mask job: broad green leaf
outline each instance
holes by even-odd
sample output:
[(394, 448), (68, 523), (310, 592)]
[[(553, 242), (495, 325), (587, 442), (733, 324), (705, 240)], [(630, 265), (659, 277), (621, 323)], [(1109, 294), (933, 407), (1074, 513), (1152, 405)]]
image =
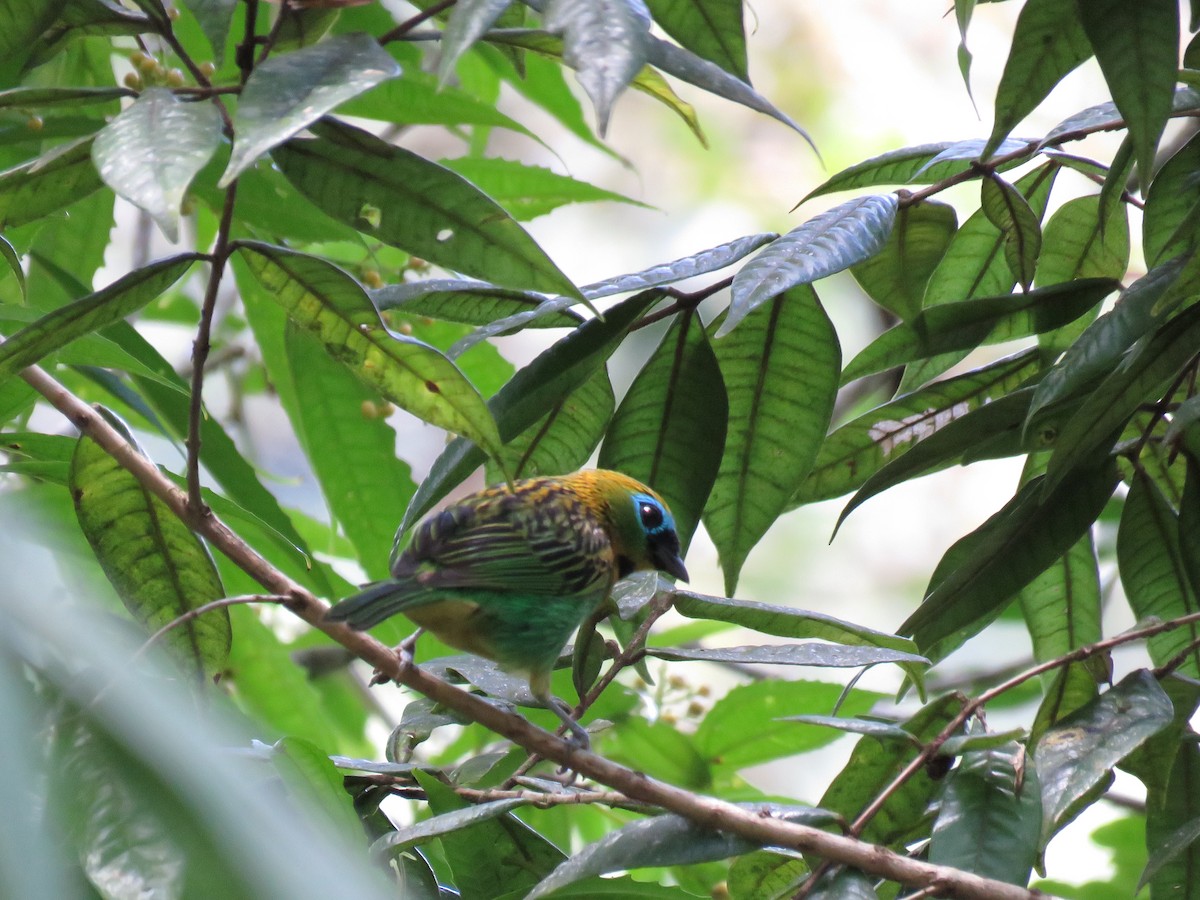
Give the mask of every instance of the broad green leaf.
[(499, 319), (522, 314), (532, 314), (525, 322), (527, 327), (574, 327), (582, 321), (577, 315), (560, 310), (550, 315), (536, 314), (548, 299), (547, 295), (496, 286), (489, 283), (467, 279), (429, 279), (419, 281), (391, 284), (369, 292), (370, 297), (379, 309), (484, 327)]
[(917, 738), (900, 726), (891, 722), (861, 718), (815, 715), (785, 716), (779, 720), (831, 728), (847, 733), (869, 736), (881, 741), (897, 741), (914, 746), (920, 746)]
[(453, 344), (447, 351), (447, 355), (454, 360), (473, 347), (497, 336), (517, 333), (538, 319), (549, 318), (557, 319), (564, 314), (570, 315), (570, 308), (579, 302), (575, 297), (557, 297), (543, 302), (535, 308), (522, 311), (494, 321), (465, 335)]
[(644, 7), (629, 0), (549, 0), (543, 17), (546, 30), (563, 35), (563, 61), (575, 70), (578, 81), (591, 100), (596, 111), (598, 131), (601, 136), (605, 135), (613, 103), (646, 64), (650, 22)]
[(697, 253), (634, 273), (616, 276), (584, 286), (580, 289), (584, 296), (591, 300), (620, 293), (638, 291), (679, 281), (725, 268), (762, 246), (778, 238), (776, 233), (761, 233), (740, 238)]
[(361, 824), (352, 804), (352, 800), (345, 789), (342, 776), (324, 751), (314, 743), (301, 737), (287, 736), (272, 744), (271, 762), (289, 793), (301, 808), (308, 808), (316, 818), (326, 821), (331, 831), (340, 831), (351, 840), (361, 836)]
[(1079, 407), (1058, 433), (1053, 443), (1054, 452), (1047, 467), (1045, 490), (1050, 491), (1077, 466), (1085, 465), (1098, 454), (1106, 452), (1106, 445), (1137, 410), (1141, 403), (1157, 399), (1160, 392), (1192, 358), (1200, 338), (1200, 307), (1193, 306), (1158, 328), (1153, 335), (1130, 356), (1119, 369), (1104, 379)]
[(944, 254), (957, 228), (957, 214), (952, 206), (934, 201), (924, 201), (915, 205), (902, 207), (897, 211), (895, 224), (882, 250), (871, 258), (852, 267), (851, 272), (862, 288), (876, 303), (906, 321), (919, 313), (929, 278)]
[(1112, 310), (1092, 323), (1065, 353), (1062, 359), (1046, 373), (1037, 386), (1031, 403), (1026, 432), (1030, 434), (1044, 433), (1050, 441), (1061, 424), (1052, 407), (1074, 396), (1113, 371), (1122, 355), (1170, 311), (1169, 306), (1161, 306), (1183, 270), (1183, 262), (1176, 260), (1155, 267), (1124, 290)]
[(0, 109), (21, 109), (66, 106), (81, 106), (93, 103), (108, 104), (123, 97), (136, 97), (137, 93), (125, 87), (18, 87), (0, 92)]
[(53, 149), (41, 157), (0, 173), (0, 229), (6, 230), (40, 220), (101, 188), (103, 183), (91, 159), (92, 139), (82, 139), (77, 142)]
[[(549, 348), (513, 376), (488, 404), (500, 430), (501, 439), (506, 442), (515, 438), (553, 410), (561, 400), (579, 387), (601, 368), (623, 339), (632, 325), (649, 307), (662, 298), (661, 292), (651, 290), (632, 297), (606, 312), (604, 319), (590, 320)], [(452, 442), (433, 464), (429, 476), (422, 482), (407, 509), (400, 530), (402, 534), (485, 461), (483, 452), (468, 440), (459, 439)]]
[(811, 287), (805, 286), (780, 294), (751, 314), (735, 332), (716, 342), (716, 355), (736, 425), (728, 431), (720, 466), (704, 514), (705, 526), (718, 551), (728, 596), (734, 593), (742, 565), (750, 552), (782, 512), (812, 466), (827, 431), (835, 398), (840, 349), (834, 328)]
[(725, 441), (729, 407), (720, 368), (698, 315), (685, 313), (678, 317), (629, 389), (612, 418), (599, 457), (599, 467), (619, 470), (651, 486), (667, 500), (673, 513), (684, 553), (699, 522), (720, 465)]
[(807, 752), (837, 740), (838, 734), (832, 730), (798, 728), (784, 717), (801, 714), (831, 714), (835, 709), (846, 716), (855, 716), (867, 712), (882, 695), (855, 689), (844, 698), (842, 686), (828, 682), (767, 680), (735, 687), (712, 707), (698, 727), (694, 738), (697, 749), (712, 766), (729, 771), (788, 756)]
[[(1138, 471), (1134, 478), (1124, 505), (1117, 541), (1117, 556), (1123, 585), (1131, 608), (1139, 620), (1169, 620), (1200, 610), (1200, 603), (1189, 579), (1181, 542), (1180, 520), (1149, 477)], [(1200, 638), (1200, 625), (1194, 624), (1152, 636), (1148, 641), (1149, 654), (1156, 665), (1163, 665)], [(1200, 672), (1200, 648), (1194, 648), (1181, 671), (1194, 677)]]
[(30, 45), (37, 38), (55, 21), (61, 10), (66, 4), (66, 0), (1, 0), (0, 5), (0, 59), (7, 61), (22, 53), (27, 53)]
[(118, 321), (155, 299), (182, 276), (198, 257), (193, 254), (183, 254), (156, 262), (123, 277), (107, 287), (44, 315), (37, 321), (13, 335), (0, 346), (0, 381), (37, 362), (47, 354), (84, 335)]
[(1200, 241), (1200, 204), (1192, 188), (1200, 171), (1200, 138), (1193, 136), (1168, 159), (1156, 173), (1147, 193), (1143, 221), (1143, 241), (1146, 261), (1155, 267), (1174, 256), (1194, 251)]
[(1041, 795), (1036, 777), (1024, 765), (1024, 748), (1014, 742), (1004, 747), (967, 753), (947, 778), (937, 818), (933, 825), (928, 861), (1023, 887), (1026, 885), (1038, 855), (1041, 826)]
[(458, 59), (490, 29), (511, 4), (513, 0), (461, 0), (452, 9), (441, 38), (441, 52), (437, 68), (438, 84), (444, 87), (452, 76)]
[(344, 101), (399, 73), (399, 66), (369, 35), (352, 33), (333, 36), (314, 45), (280, 55), (274, 55), (256, 67), (243, 89), (234, 119), (234, 144), (229, 163), (218, 185), (223, 188), (229, 185), (239, 173), (265, 153), (313, 123)]
[(1089, 195), (1068, 200), (1050, 217), (1043, 231), (1043, 246), (1038, 265), (1037, 283), (1042, 287), (1085, 278), (1120, 278), (1125, 274), (1130, 255), (1128, 218), (1123, 208), (1116, 208), (1106, 223), (1099, 222), (1099, 195)]
[(1098, 679), (1106, 680), (1106, 673), (1096, 674), (1094, 670), (1103, 664), (1072, 663), (1060, 668), (1044, 681), (1043, 697), (1029, 732), (1028, 744), (1034, 744), (1049, 730), (1065, 718), (1094, 700), (1098, 695)]
[(501, 456), (513, 478), (566, 474), (582, 468), (603, 437), (615, 408), (615, 398), (607, 370), (603, 366), (579, 387), (561, 400), (540, 420), (504, 445)]
[(25, 275), (21, 264), (20, 255), (9, 241), (0, 234), (0, 254), (18, 284), (22, 303), (27, 299), (27, 293)]
[(804, 860), (781, 854), (763, 850), (744, 854), (735, 859), (730, 866), (726, 883), (731, 900), (785, 900), (792, 897), (811, 871)]
[(1175, 0), (1145, 0), (1132, 4), (1117, 0), (1085, 0), (1078, 3), (1079, 20), (1093, 49), (1115, 104), (1125, 120), (1134, 145), (1138, 169), (1143, 183), (1148, 184), (1154, 167), (1157, 144), (1170, 113), (1176, 80), (1177, 60), (1176, 54), (1162, 52), (1162, 48), (1179, 46), (1179, 8)]
[[(183, 614), (225, 595), (211, 556), (200, 541), (176, 515), (90, 437), (81, 436), (71, 460), (70, 487), (79, 523), (103, 570), (132, 616), (152, 633)], [(220, 607), (172, 628), (163, 640), (176, 661), (198, 678), (213, 678), (224, 670), (230, 649), (231, 631), (228, 610)], [(127, 429), (113, 420), (127, 440), (133, 441)]]
[(888, 663), (923, 664), (923, 658), (915, 654), (881, 648), (820, 643), (792, 643), (780, 645), (744, 646), (709, 649), (699, 648), (655, 647), (647, 649), (646, 656), (673, 661), (706, 661), (750, 665), (754, 664), (807, 666), (833, 668), (851, 668)]
[(529, 236), (499, 206), (455, 173), (358, 129), (330, 121), (314, 128), (315, 139), (293, 140), (274, 150), (271, 156), (295, 188), (332, 217), (377, 238), (443, 266), (499, 284), (578, 296), (578, 291)]
[(443, 159), (440, 164), (460, 175), (484, 191), (519, 221), (526, 221), (548, 213), (559, 207), (573, 203), (611, 201), (649, 208), (647, 204), (542, 167), (531, 166), (512, 160), (498, 158), (462, 157), (457, 159)]
[(698, 749), (692, 736), (684, 733), (675, 725), (661, 720), (650, 722), (635, 717), (624, 721), (619, 732), (605, 734), (602, 752), (608, 757), (645, 773), (651, 777), (690, 790), (702, 790), (711, 786), (712, 776), (708, 763)]
[[(1115, 104), (1111, 102), (1105, 102), (1088, 108), (1067, 118), (1054, 127), (1041, 142), (1043, 146), (1061, 143), (1067, 135), (1083, 134), (1104, 130), (1119, 125), (1124, 121)], [(1200, 95), (1193, 88), (1181, 86), (1175, 88), (1172, 99), (1172, 112), (1176, 114), (1187, 111), (1192, 111), (1200, 107)]]
[(528, 804), (528, 800), (513, 798), (485, 802), (438, 815), (386, 834), (372, 845), (371, 851), (374, 855), (386, 850), (396, 852), (426, 841), (493, 819)]
[(922, 439), (910, 449), (879, 468), (866, 480), (840, 513), (834, 535), (852, 511), (867, 500), (889, 488), (904, 482), (956, 464), (965, 464), (995, 455), (1018, 455), (1022, 450), (1020, 435), (1031, 395), (1030, 389), (1021, 389), (978, 406), (961, 416), (954, 418)]
[(914, 361), (949, 352), (973, 349), (980, 345), (1051, 331), (1071, 322), (1097, 306), (1108, 295), (1120, 289), (1120, 282), (1108, 277), (1072, 281), (1013, 295), (1009, 294), (932, 306), (920, 312), (910, 322), (903, 322), (885, 332), (849, 362), (840, 377), (843, 385), (868, 375)]
[[(1195, 873), (1200, 863), (1200, 848), (1195, 839), (1200, 830), (1200, 805), (1194, 788), (1200, 776), (1200, 750), (1194, 742), (1184, 741), (1178, 745), (1178, 752), (1170, 768), (1170, 776), (1161, 807), (1157, 803), (1148, 811), (1146, 833), (1147, 844), (1152, 853), (1138, 884), (1149, 884), (1151, 898), (1176, 897), (1194, 900), (1197, 888)], [(1194, 732), (1187, 735), (1194, 739)]]
[(1027, 201), (1012, 185), (997, 177), (983, 179), (981, 209), (988, 218), (1003, 234), (1005, 260), (1014, 279), (1026, 292), (1031, 288), (1040, 254), (1042, 239), (1039, 214), (1035, 213)]
[(1051, 491), (1044, 491), (1044, 477), (1028, 483), (1001, 509), (976, 530), (958, 541), (945, 553), (934, 572), (921, 607), (902, 624), (900, 631), (913, 637), (921, 651), (936, 662), (995, 619), (1014, 596), (1069, 549), (1092, 526), (1117, 485), (1115, 467), (1107, 462), (1095, 468), (1076, 470)]
[[(980, 139), (969, 139), (952, 143), (940, 152), (913, 175), (914, 182), (922, 176), (928, 177), (929, 172), (938, 166), (947, 163), (957, 161), (983, 162), (984, 141)], [(1004, 142), (1002, 149), (1017, 152), (1028, 153), (1032, 142), (1017, 139)]]
[(220, 64), (224, 59), (226, 42), (238, 0), (185, 0), (185, 4), (195, 17), (209, 44), (215, 60)]
[(389, 400), (424, 420), (470, 438), (494, 453), (501, 445), (493, 420), (477, 391), (454, 364), (435, 349), (418, 340), (389, 332), (360, 286), (341, 270), (318, 258), (263, 244), (245, 243), (238, 250), (258, 280), (298, 325), (318, 337), (330, 352)]
[[(842, 815), (847, 821), (853, 821), (894, 779), (912, 759), (916, 751), (912, 744), (864, 737), (857, 742), (846, 765), (832, 781), (818, 805)], [(860, 834), (862, 840), (888, 846), (928, 833), (928, 806), (941, 786), (923, 768), (889, 796), (877, 815), (870, 820)], [(931, 740), (939, 734), (959, 710), (962, 700), (954, 695), (946, 695), (925, 706), (906, 721), (897, 724), (922, 743)]]
[(984, 153), (985, 157), (992, 156), (1000, 143), (1018, 123), (1037, 107), (1059, 81), (1092, 55), (1092, 50), (1080, 21), (1075, 0), (1030, 0), (1021, 9), (1013, 36), (1010, 52), (997, 91), (994, 126)]
[(647, 5), (654, 20), (666, 33), (689, 51), (717, 65), (742, 81), (749, 83), (742, 0), (647, 0)]
[(163, 88), (152, 88), (143, 92), (138, 99), (98, 133), (92, 145), (92, 157), (105, 183), (125, 199), (144, 210), (152, 217), (172, 243), (177, 242), (181, 206), (188, 186), (219, 146), (221, 122), (216, 107), (210, 102), (181, 103), (170, 91)]
[(442, 125), (457, 128), (474, 125), (500, 127), (534, 138), (529, 130), (490, 103), (466, 91), (448, 87), (439, 88), (435, 76), (419, 71), (407, 71), (402, 76), (385, 81), (340, 105), (337, 112), (341, 115), (370, 119), (400, 126), (417, 125)]
[(1034, 658), (1039, 663), (1064, 656), (1071, 651), (1100, 639), (1101, 593), (1100, 578), (1093, 538), (1089, 531), (1055, 563), (1019, 592), (1019, 598), (1023, 615), (1033, 644)]
[(1172, 721), (1173, 709), (1169, 698), (1147, 670), (1139, 670), (1132, 673), (1092, 703), (1074, 713), (1042, 737), (1033, 753), (1042, 792), (1043, 815), (1041, 833), (1041, 847), (1078, 812), (1077, 803), (1108, 778), (1114, 766)]
[(722, 338), (756, 308), (789, 288), (810, 283), (868, 259), (883, 248), (892, 228), (898, 204), (896, 194), (868, 196), (849, 201), (818, 215), (770, 244), (741, 269), (734, 279), (729, 316), (716, 335)]
[(370, 580), (386, 577), (396, 518), (415, 490), (408, 465), (396, 458), (396, 431), (382, 418), (365, 412), (377, 396), (348, 370), (325, 353), (319, 339), (289, 321), (286, 342), (295, 393), (303, 400), (288, 412), (299, 419), (292, 422), (333, 515), (355, 547), (358, 559)]
[[(705, 828), (673, 813), (639, 820), (610, 832), (563, 863), (527, 896), (527, 900), (551, 896), (576, 896), (560, 889), (586, 878), (615, 871), (647, 867), (686, 865), (738, 856), (756, 849), (757, 845), (735, 835)], [(778, 819), (816, 826), (827, 823), (830, 817), (823, 810), (800, 806), (789, 806), (773, 803), (735, 804)]]
[(1036, 351), (1029, 350), (899, 397), (862, 415), (832, 432), (823, 442), (811, 472), (792, 499), (789, 508), (842, 495), (858, 488), (874, 473), (953, 421), (1018, 388), (1037, 372), (1039, 365)]

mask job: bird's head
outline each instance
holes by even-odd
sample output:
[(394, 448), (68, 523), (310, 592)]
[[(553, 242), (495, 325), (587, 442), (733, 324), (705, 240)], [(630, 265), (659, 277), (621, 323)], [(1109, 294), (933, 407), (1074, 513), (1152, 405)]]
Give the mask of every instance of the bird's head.
[(685, 582), (689, 578), (681, 556), (681, 549), (674, 518), (666, 502), (651, 488), (623, 474), (607, 470), (592, 470), (579, 473), (572, 477), (582, 479), (581, 492), (590, 496), (588, 502), (594, 504), (606, 526), (615, 553), (619, 576), (623, 577), (637, 571), (659, 570)]

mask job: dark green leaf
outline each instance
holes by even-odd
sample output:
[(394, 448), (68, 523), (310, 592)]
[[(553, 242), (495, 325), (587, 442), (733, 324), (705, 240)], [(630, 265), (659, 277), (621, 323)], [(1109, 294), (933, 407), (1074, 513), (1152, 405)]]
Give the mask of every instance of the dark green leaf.
[(732, 900), (786, 900), (793, 896), (810, 871), (804, 860), (768, 851), (758, 851), (739, 856), (730, 866), (726, 885)]
[(637, 291), (678, 281), (719, 270), (733, 264), (758, 248), (779, 237), (774, 233), (761, 233), (740, 238), (670, 262), (654, 266), (636, 273), (616, 276), (584, 286), (581, 290), (584, 296), (591, 300), (619, 293)]
[(229, 33), (237, 0), (186, 0), (186, 5), (194, 15), (208, 41), (215, 60), (219, 63), (224, 59), (226, 40)]
[(310, 741), (293, 736), (280, 739), (272, 747), (271, 762), (289, 792), (302, 808), (306, 807), (318, 818), (326, 821), (332, 831), (340, 832), (351, 840), (361, 835), (361, 826), (352, 806), (351, 798), (344, 789), (342, 776), (326, 753)]
[(1056, 210), (1047, 223), (1043, 233), (1043, 249), (1039, 260), (1037, 281), (1041, 287), (1085, 278), (1119, 278), (1124, 275), (1130, 259), (1128, 219), (1123, 208), (1116, 208), (1106, 223), (1099, 222), (1099, 194), (1071, 199)]
[(738, 330), (716, 343), (716, 353), (727, 395), (738, 425), (728, 431), (720, 467), (704, 513), (705, 526), (719, 553), (727, 594), (733, 595), (741, 568), (750, 552), (782, 512), (811, 467), (827, 431), (834, 404), (841, 353), (836, 333), (813, 288), (806, 286), (783, 293), (751, 314)]
[(1021, 9), (1013, 36), (1011, 48), (997, 91), (994, 126), (984, 155), (991, 156), (1014, 127), (1038, 106), (1060, 80), (1092, 55), (1092, 49), (1080, 23), (1075, 0), (1030, 0)]
[(919, 745), (917, 738), (903, 728), (893, 723), (869, 719), (814, 715), (783, 716), (780, 720), (833, 728), (843, 732), (869, 736), (882, 741), (898, 741), (912, 745)]
[(647, 773), (651, 777), (691, 790), (701, 790), (711, 786), (712, 776), (708, 762), (698, 750), (695, 740), (674, 725), (663, 721), (648, 722), (639, 718), (631, 718), (623, 722), (619, 731), (604, 735), (604, 755)]
[(957, 216), (953, 206), (933, 201), (924, 201), (915, 205), (902, 207), (898, 210), (895, 224), (882, 250), (871, 258), (852, 267), (851, 272), (860, 285), (875, 302), (906, 321), (919, 313), (930, 276), (946, 251), (957, 228)]
[(599, 467), (616, 469), (653, 487), (668, 501), (674, 515), (681, 544), (685, 551), (701, 516), (721, 462), (729, 406), (721, 372), (698, 315), (687, 313), (677, 318), (624, 397), (612, 419), (599, 458)]
[(281, 55), (273, 55), (256, 67), (242, 92), (234, 121), (235, 140), (230, 160), (218, 187), (226, 187), (243, 170), (265, 153), (317, 120), (344, 101), (399, 73), (399, 66), (369, 35), (352, 33), (334, 36), (310, 46)]
[(496, 22), (511, 4), (513, 0), (461, 0), (452, 9), (441, 39), (441, 54), (438, 62), (437, 73), (439, 85), (444, 87), (453, 74), (455, 65), (462, 54), (471, 48)]
[(711, 649), (697, 648), (654, 647), (647, 649), (646, 655), (671, 661), (702, 661), (725, 662), (740, 665), (758, 664), (848, 668), (898, 662), (920, 665), (924, 662), (923, 658), (915, 654), (882, 648), (819, 643), (793, 643), (778, 645), (724, 647)]
[(891, 231), (898, 204), (896, 194), (868, 196), (849, 201), (815, 217), (770, 244), (741, 269), (734, 279), (730, 312), (716, 336), (723, 337), (756, 308), (789, 288), (815, 281), (866, 260), (882, 249)]
[[(368, 292), (379, 309), (478, 326), (487, 326), (498, 319), (524, 314), (538, 313), (548, 299), (546, 295), (496, 286), (489, 283), (467, 279), (430, 279), (419, 281), (393, 284)], [(574, 327), (582, 321), (578, 316), (562, 309), (547, 315), (534, 314), (525, 320), (526, 327)]]
[(155, 299), (182, 276), (198, 257), (193, 254), (183, 254), (153, 263), (127, 275), (105, 288), (47, 314), (11, 337), (0, 346), (0, 382), (74, 339), (116, 322)]
[(8, 229), (39, 220), (101, 188), (103, 183), (91, 159), (92, 139), (83, 139), (67, 146), (56, 148), (41, 157), (0, 174), (0, 229)]
[(246, 243), (239, 251), (256, 277), (296, 323), (322, 340), (330, 352), (352, 369), (360, 378), (393, 402), (421, 418), (450, 431), (470, 437), (494, 453), (501, 446), (494, 422), (480, 395), (458, 368), (437, 350), (413, 338), (389, 332), (360, 286), (342, 271), (321, 259), (264, 244)]
[(742, 0), (648, 0), (647, 5), (656, 23), (682, 46), (699, 56), (718, 65), (744, 82), (749, 83), (743, 21)]
[(338, 110), (339, 114), (388, 122), (399, 126), (429, 124), (456, 127), (475, 125), (501, 127), (533, 137), (525, 127), (505, 114), (492, 103), (485, 102), (474, 94), (451, 87), (438, 88), (436, 77), (419, 71), (407, 71), (400, 77), (390, 79), (343, 103)]
[(25, 276), (21, 263), (19, 254), (9, 241), (0, 234), (0, 253), (18, 284), (22, 302), (26, 301), (27, 295)]
[(1065, 719), (1041, 738), (1034, 753), (1042, 793), (1043, 819), (1041, 838), (1042, 847), (1069, 820), (1068, 813), (1077, 812), (1076, 803), (1107, 778), (1116, 764), (1172, 721), (1173, 709), (1170, 700), (1149, 672), (1138, 669), (1092, 703)]
[(1071, 651), (1100, 639), (1101, 592), (1100, 579), (1093, 538), (1089, 531), (1058, 560), (1018, 593), (1022, 611), (1033, 645), (1035, 660), (1040, 663), (1063, 656)]
[(955, 543), (945, 554), (933, 574), (922, 606), (903, 623), (900, 632), (912, 635), (920, 650), (936, 662), (991, 622), (1001, 612), (1014, 595), (1071, 548), (1096, 520), (1116, 485), (1115, 467), (1108, 462), (1096, 468), (1076, 470), (1050, 492), (1044, 491), (1042, 478), (1024, 485), (1009, 503), (973, 532)]
[(1147, 262), (1155, 267), (1178, 255), (1194, 251), (1200, 241), (1200, 203), (1195, 194), (1195, 185), (1200, 174), (1200, 137), (1193, 136), (1168, 159), (1156, 173), (1147, 193), (1143, 221), (1143, 245)]
[[(186, 613), (225, 595), (213, 561), (204, 546), (161, 500), (149, 493), (134, 476), (88, 436), (80, 437), (71, 461), (70, 487), (79, 523), (105, 573), (131, 614), (152, 633)], [(179, 624), (166, 634), (165, 643), (176, 660), (197, 677), (213, 677), (223, 671), (230, 650), (231, 630), (228, 609), (219, 608)], [(133, 439), (126, 428), (114, 420), (128, 441)]]
[(27, 53), (29, 47), (57, 18), (67, 0), (1, 0), (0, 5), (0, 59), (7, 61), (19, 54)]
[(1154, 853), (1150, 860), (1158, 862), (1158, 869), (1151, 874), (1149, 862), (1141, 880), (1150, 883), (1151, 898), (1172, 897), (1194, 900), (1197, 889), (1196, 871), (1200, 863), (1200, 848), (1194, 838), (1190, 840), (1188, 826), (1200, 821), (1200, 805), (1197, 801), (1196, 785), (1200, 782), (1200, 749), (1194, 742), (1194, 732), (1186, 736), (1193, 739), (1180, 744), (1170, 767), (1168, 783), (1160, 801), (1152, 804), (1148, 810), (1146, 829), (1147, 847)]
[(1041, 248), (1042, 239), (1039, 214), (1035, 213), (1023, 196), (1011, 185), (997, 177), (983, 179), (981, 208), (991, 223), (1003, 233), (1005, 258), (1014, 280), (1027, 292), (1032, 284)]
[(813, 889), (806, 895), (812, 900), (878, 900), (878, 896), (871, 878), (860, 870), (844, 867), (835, 867), (818, 879)]
[(304, 195), (333, 218), (443, 266), (503, 285), (532, 288), (579, 297), (578, 291), (529, 236), (501, 208), (458, 175), (403, 149), (388, 144), (366, 132), (330, 120), (313, 129), (317, 139), (294, 139), (275, 149), (271, 155), (290, 182)]
[(19, 109), (53, 107), (62, 105), (69, 106), (79, 106), (95, 103), (108, 104), (123, 97), (134, 97), (137, 93), (125, 87), (19, 87), (0, 91), (0, 109), (14, 108)]

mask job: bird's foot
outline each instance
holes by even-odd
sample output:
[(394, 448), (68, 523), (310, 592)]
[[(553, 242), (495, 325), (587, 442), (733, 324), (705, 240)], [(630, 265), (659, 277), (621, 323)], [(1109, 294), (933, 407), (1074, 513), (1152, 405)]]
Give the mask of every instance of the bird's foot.
[[(560, 718), (567, 729), (566, 740), (575, 749), (586, 751), (590, 750), (590, 736), (581, 724), (574, 718), (572, 706), (557, 698), (552, 698), (551, 707)], [(564, 765), (557, 770), (557, 774), (564, 777), (563, 783), (567, 786), (572, 785), (578, 776), (577, 772)]]
[[(424, 628), (419, 628), (394, 648), (400, 669), (403, 671), (414, 665), (414, 656), (416, 643), (419, 637), (423, 632)], [(368, 686), (373, 686), (391, 681), (393, 677), (378, 668), (374, 672)]]

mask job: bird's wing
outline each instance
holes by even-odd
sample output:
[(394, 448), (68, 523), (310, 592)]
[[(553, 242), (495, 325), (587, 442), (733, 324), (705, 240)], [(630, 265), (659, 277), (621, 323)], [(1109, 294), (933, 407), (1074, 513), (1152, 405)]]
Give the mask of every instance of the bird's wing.
[(412, 577), (426, 587), (510, 591), (539, 595), (564, 596), (602, 590), (612, 576), (612, 550), (607, 536), (596, 520), (567, 503), (533, 508), (452, 508), (432, 518), (419, 528), (407, 550), (398, 559), (392, 573), (399, 578)]

